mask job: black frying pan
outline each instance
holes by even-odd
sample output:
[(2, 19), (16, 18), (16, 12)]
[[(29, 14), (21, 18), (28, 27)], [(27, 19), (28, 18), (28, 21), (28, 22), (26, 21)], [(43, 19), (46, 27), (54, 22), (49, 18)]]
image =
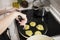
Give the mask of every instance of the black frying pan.
[[(32, 30), (33, 34), (32, 36), (34, 35), (35, 31), (40, 31), (42, 34), (46, 34), (48, 30), (47, 27), (46, 23), (44, 21), (42, 22), (42, 18), (41, 17), (33, 17), (33, 16), (30, 16), (31, 18), (30, 21), (28, 20), (26, 24), (30, 25), (30, 22), (36, 22), (36, 26), (35, 27), (32, 27), (30, 26), (30, 29), (27, 30)], [(18, 21), (16, 20), (17, 28), (18, 28), (19, 33), (24, 37), (27, 38), (30, 36), (26, 35), (26, 33), (25, 32), (26, 30), (23, 29), (24, 28), (24, 26), (22, 26), (18, 23)], [(39, 30), (36, 27), (38, 24), (42, 24), (44, 28), (44, 30)], [(20, 20), (20, 21), (22, 21)], [(33, 15), (33, 14), (32, 14)], [(35, 16), (36, 16), (36, 15)], [(20, 18), (21, 19), (21, 18)]]
[[(35, 27), (31, 27), (30, 25), (30, 29), (27, 30), (32, 30), (34, 36), (35, 31), (39, 31), (43, 34), (46, 34), (48, 29), (47, 28), (46, 23), (45, 22), (41, 22), (40, 19), (30, 19), (32, 20), (28, 23), (25, 23), (29, 25), (31, 21), (32, 22), (36, 22), (36, 25), (40, 24), (42, 24), (44, 28), (44, 30), (40, 30), (36, 29), (36, 26)], [(19, 22), (18, 24), (17, 22), (17, 27), (19, 32), (23, 37), (28, 38), (30, 36), (26, 35), (25, 31), (27, 31), (23, 29), (24, 27), (25, 26), (20, 26)]]

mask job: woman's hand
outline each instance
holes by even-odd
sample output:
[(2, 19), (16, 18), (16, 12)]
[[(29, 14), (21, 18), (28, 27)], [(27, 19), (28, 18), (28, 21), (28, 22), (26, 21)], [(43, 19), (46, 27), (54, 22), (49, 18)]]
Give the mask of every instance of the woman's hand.
[[(22, 12), (19, 12), (15, 11), (19, 9), (16, 8), (14, 8), (7, 11), (14, 14), (13, 15), (17, 18), (16, 19), (20, 24), (21, 25), (25, 25), (27, 23), (27, 19), (26, 14), (20, 13)], [(20, 21), (18, 18), (18, 16), (21, 16), (23, 20)]]
[[(0, 20), (0, 36), (8, 27), (15, 19), (17, 16), (17, 19), (21, 26), (22, 24), (24, 26), (27, 22), (27, 18), (25, 14), (15, 11), (15, 8), (14, 11), (8, 12), (10, 14), (4, 17), (4, 18)], [(19, 15), (24, 19), (21, 21), (19, 21), (18, 17)]]
[[(16, 18), (16, 20), (21, 24), (19, 25), (23, 25), (23, 26), (27, 23), (27, 19), (26, 14), (20, 13), (21, 12), (15, 12), (17, 16), (18, 15)], [(23, 20), (20, 21), (18, 18), (18, 16), (21, 16)]]

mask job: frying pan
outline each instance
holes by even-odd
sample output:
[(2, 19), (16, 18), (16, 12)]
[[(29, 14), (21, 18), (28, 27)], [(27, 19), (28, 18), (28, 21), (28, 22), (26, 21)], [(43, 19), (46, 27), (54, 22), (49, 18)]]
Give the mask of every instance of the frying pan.
[[(31, 27), (27, 30), (31, 30), (32, 30), (33, 34), (32, 33), (32, 37), (36, 31), (40, 31), (41, 33), (45, 35), (47, 32), (48, 31), (46, 23), (44, 21), (43, 22), (41, 17), (36, 17), (30, 16), (31, 18), (29, 22), (29, 19), (26, 24), (29, 25)], [(19, 21), (15, 20), (18, 30), (18, 31), (23, 37), (28, 38), (31, 36), (26, 35), (25, 31), (26, 31), (25, 29), (24, 31), (24, 26), (22, 26), (17, 22)], [(38, 24), (44, 25), (43, 26), (44, 30), (38, 30), (36, 27)], [(36, 23), (35, 27), (33, 27), (31, 26), (30, 25), (30, 22), (35, 22)], [(33, 14), (32, 13), (32, 15), (33, 15)], [(28, 18), (27, 17), (27, 19), (28, 19)], [(20, 19), (20, 21), (21, 21), (21, 20)]]

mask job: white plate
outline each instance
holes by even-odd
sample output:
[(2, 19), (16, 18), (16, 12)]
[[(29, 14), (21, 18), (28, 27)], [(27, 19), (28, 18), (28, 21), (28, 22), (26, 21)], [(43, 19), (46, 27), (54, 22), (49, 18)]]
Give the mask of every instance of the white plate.
[(35, 35), (30, 37), (26, 40), (54, 40), (54, 39), (45, 35)]

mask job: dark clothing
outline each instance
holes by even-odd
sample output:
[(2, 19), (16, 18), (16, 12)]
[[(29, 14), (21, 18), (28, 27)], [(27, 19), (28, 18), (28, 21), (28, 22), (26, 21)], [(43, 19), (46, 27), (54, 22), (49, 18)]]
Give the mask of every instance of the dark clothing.
[(10, 40), (7, 34), (7, 30), (1, 35), (0, 36), (0, 40)]

